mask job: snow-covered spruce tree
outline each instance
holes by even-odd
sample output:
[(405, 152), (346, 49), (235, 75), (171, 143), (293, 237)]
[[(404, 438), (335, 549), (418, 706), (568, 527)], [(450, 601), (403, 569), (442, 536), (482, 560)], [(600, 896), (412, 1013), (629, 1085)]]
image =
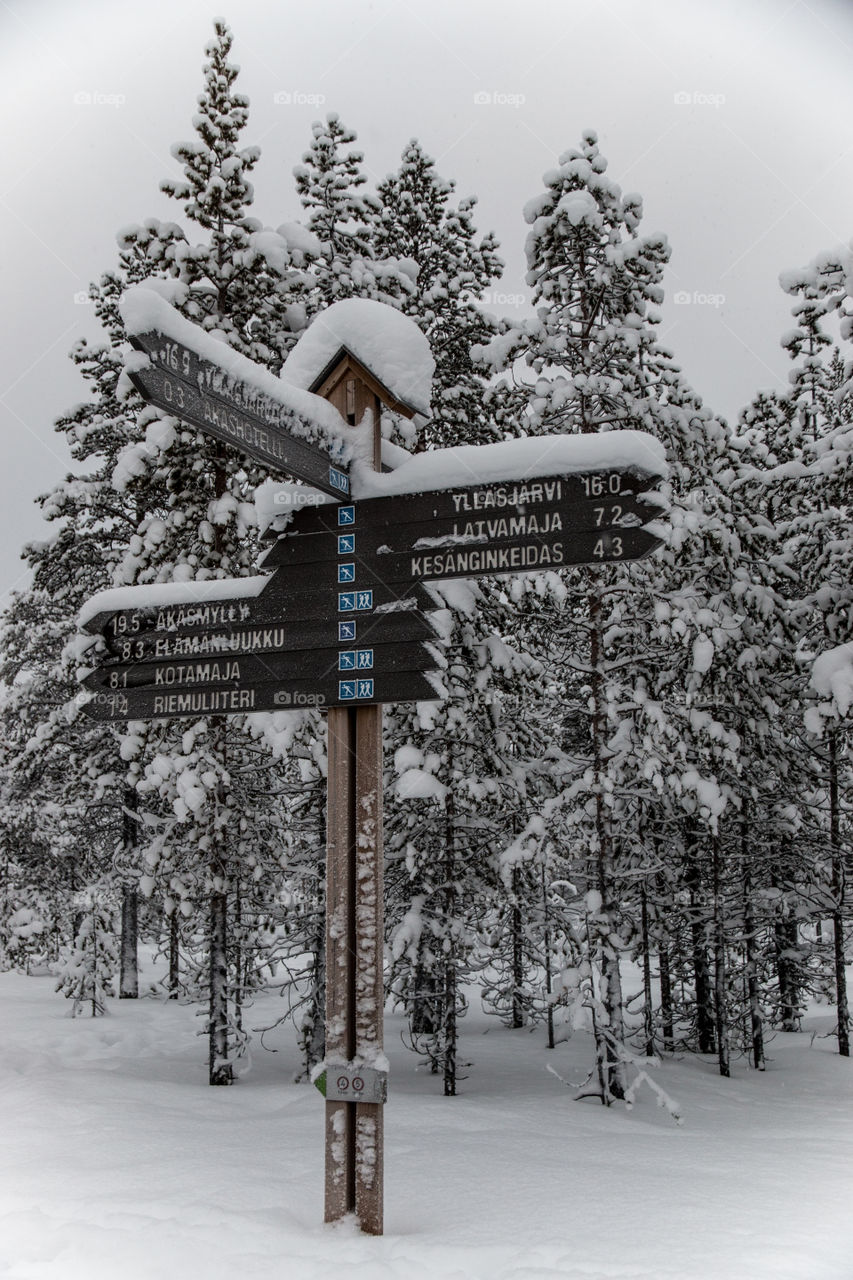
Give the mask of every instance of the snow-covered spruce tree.
[[(532, 666), (504, 642), (509, 606), (503, 583), (479, 582), (475, 592), (454, 588), (437, 593), (447, 608), (450, 699), (425, 715), (402, 705), (386, 714), (386, 758), (403, 768), (401, 797), (414, 785), (416, 804), (401, 800), (392, 774), (386, 811), (387, 915), (393, 959), (392, 988), (408, 1010), (410, 1036), (444, 1078), (445, 1093), (455, 1093), (457, 1073), (457, 1013), (463, 1009), (462, 978), (481, 963), (480, 929), (495, 895), (504, 896), (495, 860), (509, 833), (526, 821), (524, 751), (530, 735), (512, 720), (523, 706), (523, 682)], [(478, 238), (473, 220), (474, 198), (452, 203), (454, 184), (441, 178), (419, 144), (413, 140), (404, 150), (400, 168), (378, 187), (379, 212), (373, 241), (376, 259), (413, 265), (414, 286), (401, 294), (398, 304), (427, 335), (436, 364), (429, 421), (413, 432), (411, 424), (398, 423), (396, 439), (411, 451), (492, 440), (503, 434), (483, 410), (485, 380), (470, 360), (470, 348), (494, 332), (494, 325), (478, 308), (475, 301), (503, 270), (493, 234)], [(429, 775), (436, 790), (420, 793), (415, 781)]]
[[(229, 1084), (233, 1078), (232, 1036), (239, 1020), (229, 1002), (229, 964), (236, 958), (229, 946), (229, 925), (258, 867), (275, 868), (281, 851), (277, 843), (265, 841), (263, 815), (278, 804), (270, 790), (244, 791), (241, 779), (253, 776), (246, 757), (252, 743), (241, 722), (214, 718), (192, 722), (129, 726), (123, 745), (124, 757), (141, 771), (140, 796), (150, 819), (161, 818), (149, 832), (146, 854), (148, 886), (162, 885), (172, 909), (192, 911), (201, 894), (208, 898), (207, 959), (209, 982), (209, 1063), (211, 1084)], [(181, 202), (186, 216), (204, 234), (198, 243), (174, 234), (166, 260), (170, 300), (185, 316), (253, 360), (277, 369), (306, 291), (304, 252), (248, 215), (254, 194), (249, 176), (259, 157), (258, 148), (239, 146), (248, 113), (248, 100), (233, 87), (239, 69), (228, 60), (233, 39), (227, 25), (217, 20), (204, 69), (204, 85), (194, 122), (197, 138), (172, 148), (185, 176), (163, 182), (163, 190)], [(264, 474), (231, 449), (208, 441), (197, 432), (146, 407), (138, 418), (145, 439), (127, 447), (114, 472), (115, 486), (145, 512), (116, 572), (117, 583), (207, 580), (253, 573), (256, 554), (252, 492)], [(145, 259), (151, 247), (151, 224), (128, 229), (120, 239), (124, 253)], [(241, 929), (249, 927), (243, 910)]]
[[(551, 810), (551, 834), (570, 856), (579, 892), (591, 977), (586, 979), (597, 1043), (597, 1073), (604, 1102), (624, 1093), (625, 1014), (620, 967), (627, 932), (638, 931), (640, 883), (659, 875), (659, 861), (650, 836), (675, 811), (710, 823), (717, 803), (727, 803), (713, 779), (703, 776), (696, 740), (685, 739), (684, 699), (661, 626), (663, 601), (678, 615), (682, 650), (715, 623), (721, 637), (731, 628), (726, 602), (703, 614), (695, 583), (709, 551), (725, 537), (725, 522), (710, 496), (704, 504), (696, 491), (725, 440), (724, 430), (690, 392), (655, 334), (662, 273), (670, 252), (663, 236), (640, 234), (640, 197), (624, 195), (608, 174), (592, 132), (545, 175), (545, 192), (528, 203), (528, 282), (534, 292), (536, 319), (506, 330), (478, 353), (487, 369), (517, 372), (514, 400), (524, 408), (523, 428), (530, 433), (594, 433), (632, 427), (656, 436), (665, 446), (672, 473), (664, 491), (671, 504), (667, 547), (647, 562), (571, 572), (554, 593), (529, 578), (525, 590), (539, 593), (542, 631), (551, 650), (540, 655), (553, 673), (552, 725), (575, 721), (563, 757), (560, 801)], [(730, 753), (734, 744), (708, 712), (696, 722), (705, 753), (716, 742)], [(700, 802), (704, 791), (713, 799), (710, 807)]]
[[(813, 691), (821, 692), (821, 671), (834, 671), (853, 639), (853, 561), (850, 519), (850, 447), (853, 436), (853, 364), (848, 343), (853, 336), (853, 254), (821, 254), (803, 270), (784, 273), (780, 283), (796, 300), (793, 310), (796, 326), (782, 340), (795, 363), (791, 373), (792, 421), (797, 425), (796, 460), (786, 471), (798, 486), (796, 508), (785, 528), (786, 568), (799, 589), (791, 592), (801, 652), (814, 661)], [(817, 831), (812, 826), (815, 851), (825, 871), (825, 885), (832, 923), (838, 1046), (842, 1056), (850, 1054), (849, 1005), (846, 984), (846, 928), (849, 911), (846, 878), (850, 836), (849, 813), (851, 787), (850, 722), (837, 701), (823, 704), (828, 713), (824, 718), (820, 706), (808, 706), (804, 718), (811, 735), (809, 744)], [(827, 316), (839, 317), (844, 353), (834, 352), (828, 361), (820, 355), (831, 343), (823, 327)]]
[(743, 878), (751, 885), (754, 902), (752, 912), (757, 949), (755, 967), (763, 1004), (773, 1025), (787, 1031), (799, 1030), (803, 1004), (809, 995), (821, 995), (827, 984), (825, 948), (818, 944), (821, 911), (827, 907), (809, 832), (813, 831), (813, 753), (803, 734), (803, 665), (798, 657), (799, 620), (788, 599), (805, 566), (795, 566), (787, 532), (809, 503), (808, 482), (791, 474), (801, 469), (798, 417), (794, 401), (783, 396), (761, 393), (742, 415), (737, 435), (732, 442), (733, 462), (723, 482), (740, 512), (749, 514), (753, 536), (745, 541), (751, 548), (748, 582), (742, 579), (740, 598), (756, 626), (748, 656), (737, 664), (741, 677), (751, 678), (756, 692), (752, 717), (740, 725), (742, 770), (744, 781), (741, 832)]
[(0, 813), (0, 966), (31, 970), (31, 966), (45, 967), (52, 972), (61, 948), (73, 938), (73, 897), (82, 880), (74, 846), (67, 840), (60, 820), (66, 816), (59, 807), (32, 793), (21, 793), (18, 778), (4, 781)]
[(356, 134), (344, 126), (337, 114), (331, 112), (325, 121), (312, 124), (312, 144), (294, 171), (297, 193), (307, 216), (307, 228), (319, 240), (319, 254), (312, 267), (314, 285), (309, 304), (312, 312), (346, 297), (366, 297), (394, 304), (403, 292), (411, 289), (411, 278), (414, 272), (411, 262), (389, 260), (376, 252), (374, 226), (378, 212), (377, 198), (360, 192), (368, 180), (362, 169), (363, 152), (346, 148), (356, 141)]
[(114, 907), (103, 889), (93, 886), (78, 895), (77, 925), (73, 941), (60, 965), (60, 976), (56, 989), (73, 1002), (70, 1016), (75, 1017), (87, 1007), (92, 1017), (107, 1014), (107, 997), (114, 994), (114, 980), (117, 975), (119, 960), (116, 942), (117, 923)]
[[(111, 273), (89, 288), (97, 317), (105, 332), (102, 342), (77, 342), (70, 355), (88, 386), (88, 398), (57, 420), (56, 430), (64, 439), (77, 468), (38, 500), (52, 536), (26, 546), (23, 553), (32, 571), (32, 586), (12, 599), (4, 620), (2, 677), (10, 689), (3, 708), (10, 802), (29, 808), (38, 824), (47, 813), (62, 815), (52, 821), (52, 829), (64, 828), (63, 846), (75, 850), (75, 883), (112, 876), (112, 851), (126, 838), (124, 807), (128, 792), (115, 733), (77, 713), (77, 669), (87, 662), (75, 640), (77, 614), (84, 599), (110, 583), (112, 571), (136, 525), (138, 511), (115, 491), (110, 478), (118, 456), (135, 432), (134, 414), (118, 402), (116, 389), (121, 369), (121, 326), (114, 305), (121, 277)], [(128, 913), (124, 952), (128, 960), (137, 945)], [(124, 888), (125, 904), (132, 905), (136, 889), (129, 881)]]
[(412, 290), (402, 293), (398, 305), (413, 318), (429, 340), (436, 366), (432, 387), (430, 420), (417, 440), (406, 423), (400, 423), (401, 441), (410, 451), (466, 443), (484, 443), (504, 436), (484, 407), (485, 380), (471, 361), (470, 348), (491, 336), (496, 325), (477, 305), (478, 298), (500, 277), (503, 267), (493, 232), (478, 239), (473, 220), (476, 198), (472, 196), (451, 204), (455, 183), (440, 176), (417, 140), (412, 140), (403, 151), (399, 170), (380, 183), (377, 190), (378, 206), (372, 242), (377, 259), (414, 263), (417, 269)]
[(387, 753), (386, 867), (388, 928), (392, 956), (391, 988), (407, 1010), (411, 1040), (442, 1076), (445, 1095), (455, 1095), (458, 1076), (458, 1016), (465, 1009), (464, 981), (485, 962), (481, 942), (485, 922), (501, 890), (497, 863), (512, 831), (521, 829), (528, 817), (526, 761), (536, 756), (541, 746), (517, 717), (518, 688), (535, 677), (537, 664), (487, 628), (490, 615), (486, 588), (473, 583), (446, 583), (435, 593), (448, 608), (443, 620), (449, 639), (444, 680), (449, 696), (439, 704), (402, 705), (394, 712), (393, 755)]
[(281, 997), (282, 1013), (260, 1030), (266, 1034), (288, 1019), (293, 1019), (304, 1058), (304, 1077), (325, 1055), (325, 854), (326, 744), (316, 711), (280, 711), (253, 718), (258, 751), (272, 752), (281, 767), (274, 781), (278, 810), (277, 828), (268, 832), (267, 840), (280, 846), (283, 871), (272, 880), (255, 860), (251, 893), (255, 899), (253, 951), (244, 958), (245, 972), (244, 987), (249, 991), (261, 981)]

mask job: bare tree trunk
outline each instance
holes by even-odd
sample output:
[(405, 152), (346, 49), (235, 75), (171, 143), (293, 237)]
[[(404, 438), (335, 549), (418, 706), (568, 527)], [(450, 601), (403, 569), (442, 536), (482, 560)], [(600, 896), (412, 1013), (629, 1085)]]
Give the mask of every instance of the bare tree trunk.
[[(138, 999), (138, 894), (136, 884), (124, 882), (122, 889), (120, 959), (119, 999)], [(133, 855), (137, 844), (137, 824), (136, 817), (138, 798), (135, 788), (125, 788), (122, 821), (124, 862), (129, 866), (137, 865)]]
[(758, 1070), (765, 1070), (763, 1021), (760, 1004), (757, 959), (756, 929), (752, 896), (752, 881), (749, 858), (750, 851), (748, 844), (746, 823), (742, 821), (741, 830), (742, 876), (743, 884), (747, 995), (749, 1007), (753, 1066)]
[(715, 1025), (717, 1041), (717, 1052), (720, 1076), (730, 1077), (729, 1036), (729, 1028), (727, 1008), (727, 984), (725, 938), (725, 924), (722, 897), (721, 874), (721, 854), (719, 838), (715, 835), (712, 839), (714, 913), (714, 995)]
[[(228, 988), (228, 826), (218, 823), (216, 813), (212, 818), (210, 829), (210, 872), (211, 890), (209, 904), (209, 1080), (209, 1085), (230, 1085), (234, 1082), (233, 1069), (229, 1057)], [(223, 771), (227, 765), (226, 724), (224, 717), (213, 717), (210, 722), (213, 751)], [(224, 449), (220, 446), (217, 451), (213, 482), (216, 500), (223, 498), (227, 488), (227, 469)], [(224, 783), (220, 774), (216, 806), (220, 812), (225, 809), (227, 802)], [(223, 548), (222, 528), (217, 525), (214, 530), (214, 550), (220, 555)], [(227, 314), (225, 290), (223, 286), (220, 290), (219, 303), (220, 314)]]
[(613, 1042), (624, 1043), (624, 1022), (622, 989), (619, 957), (611, 942), (613, 913), (612, 854), (611, 832), (603, 800), (605, 720), (603, 693), (601, 618), (601, 598), (594, 589), (589, 596), (590, 632), (590, 680), (592, 692), (592, 735), (597, 846), (596, 855), (597, 886), (601, 900), (601, 920), (597, 927), (603, 1002), (608, 1022), (605, 1050), (608, 1084), (606, 1101), (624, 1098), (624, 1066), (613, 1046)]
[(669, 950), (662, 938), (658, 944), (658, 956), (661, 999), (661, 1015), (664, 1052), (672, 1053), (674, 1049), (673, 999)]
[(520, 878), (519, 869), (515, 867), (512, 874), (511, 924), (512, 946), (512, 1012), (511, 1025), (513, 1029), (521, 1029), (525, 1024), (525, 1013), (523, 999), (524, 967), (524, 958), (522, 932), (523, 923), (519, 892)]
[(696, 1023), (699, 1052), (708, 1054), (716, 1052), (715, 1028), (707, 934), (706, 910), (702, 900), (697, 844), (698, 838), (692, 829), (687, 829), (685, 839), (686, 870), (685, 878), (689, 893), (690, 917), (695, 993)]
[(647, 1057), (653, 1057), (655, 1052), (654, 1033), (654, 1016), (651, 965), (648, 907), (646, 888), (644, 882), (641, 886), (641, 926), (644, 1003), (643, 1017), (644, 1029), (645, 1051)]
[(452, 923), (455, 919), (457, 907), (455, 873), (455, 832), (452, 796), (448, 796), (445, 825), (445, 855), (443, 873), (444, 878), (443, 895), (445, 906), (445, 939), (451, 947), (445, 961), (443, 976), (443, 1079), (445, 1096), (455, 1096), (457, 1080), (457, 1043), (458, 1039), (456, 985), (456, 959)]
[(227, 945), (227, 894), (221, 890), (215, 890), (210, 894), (209, 988), (209, 1085), (229, 1085), (233, 1083), (233, 1072), (228, 1057), (228, 998)]
[(774, 943), (776, 968), (779, 994), (779, 1017), (781, 1029), (787, 1032), (796, 1032), (800, 1029), (798, 1014), (798, 997), (794, 966), (791, 960), (791, 952), (797, 945), (797, 927), (788, 907), (784, 903), (780, 907), (780, 913), (774, 921)]
[(444, 969), (444, 1070), (443, 1074), (444, 1088), (444, 1096), (455, 1096), (457, 1081), (457, 1055), (458, 1025), (456, 1005), (456, 972), (452, 952)]
[(138, 926), (138, 896), (136, 886), (125, 883), (122, 887), (120, 967), (119, 999), (138, 999), (138, 950), (137, 946)]
[(305, 1057), (306, 1070), (310, 1072), (314, 1065), (322, 1061), (325, 1055), (325, 1024), (324, 1020), (326, 977), (325, 924), (325, 911), (316, 915), (317, 927), (311, 944), (312, 956), (312, 990), (300, 1035), (300, 1041)]
[(829, 764), (830, 840), (833, 905), (834, 960), (837, 1012), (837, 1034), (839, 1054), (850, 1057), (849, 1009), (846, 980), (845, 933), (844, 922), (846, 871), (840, 833), (840, 814), (838, 772), (838, 732), (833, 729), (828, 733)]
[(244, 993), (244, 986), (243, 963), (244, 954), (242, 928), (243, 923), (242, 898), (238, 875), (235, 891), (233, 938), (233, 959), (234, 987), (233, 991), (234, 1025), (238, 1033), (242, 1031), (242, 1017)]
[(177, 1000), (179, 996), (179, 983), (180, 958), (179, 943), (180, 939), (179, 930), (179, 918), (177, 909), (174, 907), (169, 919), (169, 972), (168, 983), (169, 999)]
[(552, 997), (553, 993), (553, 981), (551, 951), (551, 931), (545, 860), (542, 861), (540, 882), (542, 897), (544, 926), (543, 931), (545, 985), (547, 1001), (547, 1047), (552, 1050), (555, 1046), (555, 1035), (553, 1005)]
[(438, 1002), (438, 985), (434, 968), (430, 967), (419, 953), (414, 972), (414, 989), (411, 1002), (410, 1026), (413, 1035), (433, 1035), (439, 1030), (439, 1021), (436, 1016), (436, 1006)]

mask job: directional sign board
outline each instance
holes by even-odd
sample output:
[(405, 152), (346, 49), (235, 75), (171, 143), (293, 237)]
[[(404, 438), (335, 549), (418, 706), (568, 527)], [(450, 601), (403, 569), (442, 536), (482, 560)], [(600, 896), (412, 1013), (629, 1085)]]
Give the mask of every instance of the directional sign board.
[(162, 410), (194, 426), (218, 440), (241, 450), (260, 463), (301, 480), (337, 498), (349, 494), (348, 469), (330, 452), (302, 437), (306, 431), (316, 433), (315, 425), (292, 409), (253, 388), (250, 384), (233, 377), (186, 346), (154, 331), (130, 337), (132, 344), (149, 356), (150, 367), (129, 371), (128, 376), (143, 398)]
[(516, 574), (587, 564), (600, 564), (644, 558), (660, 545), (660, 540), (643, 528), (619, 526), (587, 531), (571, 531), (503, 540), (499, 542), (462, 537), (419, 539), (411, 552), (394, 552), (384, 546), (375, 552), (362, 552), (357, 539), (351, 559), (322, 562), (295, 563), (276, 570), (276, 590), (286, 589), (288, 600), (294, 592), (306, 591), (311, 583), (336, 585), (342, 589), (357, 583), (362, 594), (372, 592), (377, 599), (381, 593), (407, 591), (409, 585), (489, 574)]
[[(332, 528), (312, 533), (289, 530), (265, 553), (263, 568), (327, 561), (343, 556), (370, 558), (390, 553), (408, 554), (414, 549), (428, 549), (440, 546), (497, 546), (520, 540), (530, 542), (578, 532), (639, 527), (660, 513), (630, 494), (605, 504), (586, 501), (552, 507), (538, 513), (516, 512), (473, 520), (452, 518), (414, 522), (401, 518), (393, 523), (374, 523), (362, 510), (366, 503), (342, 507), (342, 511), (353, 512), (355, 519), (349, 529)], [(397, 500), (402, 508), (403, 498)]]
[[(348, 578), (365, 588), (377, 583), (402, 584), (490, 574), (519, 573), (583, 564), (608, 563), (645, 557), (661, 543), (641, 526), (660, 513), (660, 508), (636, 496), (657, 477), (640, 473), (611, 471), (581, 475), (540, 477), (518, 482), (481, 484), (443, 491), (381, 497), (351, 504), (300, 511), (264, 557), (263, 566), (284, 569), (289, 587), (296, 590), (309, 579), (318, 582), (318, 565), (332, 566), (336, 582)], [(319, 581), (329, 581), (321, 570)]]
[(118, 663), (99, 668), (83, 679), (83, 683), (90, 689), (122, 690), (138, 688), (165, 690), (257, 685), (284, 681), (325, 680), (340, 673), (342, 679), (357, 674), (432, 670), (442, 663), (437, 651), (424, 644), (385, 644), (380, 648), (367, 644), (279, 653), (216, 656), (149, 662)]
[(660, 508), (637, 497), (657, 483), (659, 477), (647, 472), (604, 471), (591, 473), (535, 477), (520, 481), (481, 483), (443, 490), (390, 495), (359, 501), (356, 506), (341, 508), (329, 504), (300, 509), (280, 531), (282, 535), (266, 555), (265, 568), (287, 562), (294, 553), (290, 550), (291, 534), (299, 534), (299, 544), (306, 540), (300, 535), (357, 533), (365, 551), (386, 544), (393, 550), (408, 551), (419, 538), (474, 538), (490, 541), (539, 536), (571, 530), (589, 530), (625, 524), (642, 524), (660, 514)]
[(284, 680), (252, 686), (215, 687), (207, 684), (193, 689), (143, 688), (97, 691), (81, 708), (89, 717), (105, 722), (228, 715), (288, 709), (325, 708), (332, 706), (360, 706), (386, 702), (433, 701), (443, 697), (442, 687), (436, 676), (418, 670), (383, 673), (338, 673), (316, 680)]
[(123, 630), (115, 634), (113, 624), (106, 624), (102, 639), (110, 656), (121, 662), (168, 661), (187, 658), (234, 657), (315, 650), (333, 643), (342, 645), (367, 644), (376, 647), (412, 643), (437, 638), (437, 633), (429, 615), (416, 609), (400, 609), (387, 612), (330, 620), (303, 620), (243, 626), (230, 623), (197, 630), (186, 629), (128, 630), (128, 624), (137, 618), (122, 617)]
[[(138, 608), (106, 609), (89, 616), (81, 628), (92, 634), (103, 633), (111, 647), (140, 635), (156, 632), (177, 633), (219, 631), (234, 626), (245, 630), (326, 620), (331, 624), (337, 619), (379, 617), (397, 610), (435, 610), (436, 602), (421, 585), (372, 584), (367, 590), (357, 590), (349, 583), (339, 586), (332, 576), (325, 585), (315, 576), (292, 591), (282, 573), (271, 574), (264, 589), (226, 599), (190, 601), (177, 604), (145, 604)], [(235, 579), (233, 585), (236, 593), (247, 580)]]

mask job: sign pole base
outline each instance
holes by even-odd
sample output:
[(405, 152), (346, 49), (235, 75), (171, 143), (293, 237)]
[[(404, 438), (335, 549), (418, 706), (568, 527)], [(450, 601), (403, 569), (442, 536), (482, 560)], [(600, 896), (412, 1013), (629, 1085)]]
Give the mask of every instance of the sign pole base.
[[(327, 1073), (334, 1076), (335, 1066), (357, 1061), (372, 1066), (381, 1052), (384, 997), (383, 975), (382, 712), (380, 705), (356, 710), (333, 708), (328, 711), (327, 924), (326, 1053)], [(353, 1212), (362, 1231), (379, 1236), (383, 1231), (383, 1110), (382, 1103), (328, 1100), (325, 1104), (325, 1222), (334, 1222)]]

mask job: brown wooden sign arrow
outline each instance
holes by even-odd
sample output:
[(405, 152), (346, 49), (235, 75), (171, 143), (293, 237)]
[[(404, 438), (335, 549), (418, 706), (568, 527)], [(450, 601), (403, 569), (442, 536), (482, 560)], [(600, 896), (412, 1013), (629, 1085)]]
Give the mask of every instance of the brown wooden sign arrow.
[(249, 654), (284, 653), (296, 650), (311, 650), (337, 644), (343, 646), (357, 644), (377, 647), (418, 642), (438, 638), (429, 614), (416, 609), (401, 609), (349, 618), (266, 623), (249, 626), (229, 624), (201, 630), (164, 630), (125, 632), (115, 636), (110, 625), (102, 635), (109, 657), (100, 653), (97, 660), (101, 665), (111, 657), (120, 662), (170, 661), (186, 658), (240, 657)]
[(104, 722), (199, 717), (218, 715), (249, 714), (255, 712), (314, 708), (323, 709), (333, 706), (360, 706), (388, 702), (433, 701), (445, 696), (437, 674), (409, 670), (374, 674), (368, 672), (307, 681), (290, 680), (245, 686), (202, 686), (191, 689), (163, 689), (149, 688), (97, 691), (80, 707), (88, 717)]
[(404, 671), (424, 671), (437, 669), (441, 664), (440, 654), (424, 643), (388, 644), (378, 647), (362, 643), (356, 645), (296, 651), (176, 659), (156, 662), (120, 663), (99, 667), (81, 681), (89, 689), (120, 690), (146, 688), (167, 691), (224, 686), (240, 687), (287, 681), (307, 681)]
[(132, 383), (146, 401), (275, 470), (295, 477), (339, 499), (349, 493), (348, 468), (329, 451), (305, 438), (306, 432), (316, 434), (316, 426), (292, 409), (262, 393), (201, 357), (184, 345), (155, 332), (131, 336), (131, 343), (150, 357), (150, 367), (127, 372)]
[[(269, 576), (263, 590), (259, 590), (254, 579), (233, 579), (234, 596), (228, 598), (145, 605), (139, 608), (103, 609), (89, 617), (80, 626), (91, 634), (103, 634), (111, 646), (154, 631), (173, 634), (238, 628), (253, 628), (307, 622), (379, 619), (398, 610), (405, 612), (436, 610), (436, 602), (426, 589), (418, 584), (371, 584), (365, 589), (354, 590), (347, 584), (341, 586), (330, 580), (324, 585), (315, 573), (292, 589), (280, 572)], [(247, 584), (246, 594), (238, 594), (241, 583)]]
[[(425, 525), (423, 536), (441, 537), (457, 533), (497, 538), (546, 531), (562, 520), (562, 528), (591, 529), (617, 524), (627, 516), (642, 524), (660, 514), (660, 506), (644, 503), (636, 496), (653, 488), (661, 478), (647, 471), (605, 471), (533, 477), (524, 480), (474, 484), (441, 490), (381, 496), (340, 507), (329, 503), (308, 507), (300, 506), (286, 523), (274, 519), (269, 536), (283, 535), (285, 541), (293, 534), (342, 533), (357, 526), (360, 532), (388, 530), (387, 539), (396, 550), (400, 539), (405, 539), (404, 550), (412, 545), (406, 526)], [(280, 539), (267, 555), (266, 565), (276, 565), (275, 554), (285, 552)], [(507, 525), (507, 532), (500, 533), (501, 521)]]
[(400, 506), (400, 519), (390, 522), (383, 510), (381, 522), (373, 522), (363, 512), (364, 503), (341, 507), (339, 511), (354, 512), (354, 519), (343, 529), (328, 515), (325, 520), (332, 526), (317, 532), (289, 531), (282, 535), (265, 554), (261, 563), (264, 569), (306, 563), (338, 560), (346, 556), (356, 556), (363, 560), (390, 553), (409, 554), (415, 550), (458, 545), (501, 545), (522, 540), (551, 539), (556, 535), (604, 529), (614, 532), (622, 528), (639, 527), (659, 515), (659, 510), (629, 494), (613, 498), (544, 504), (536, 509), (517, 507), (474, 516), (470, 513), (419, 520), (412, 519), (419, 507), (409, 508), (406, 498), (381, 500)]
[(362, 554), (357, 537), (351, 557), (319, 562), (297, 563), (275, 569), (269, 593), (281, 592), (284, 600), (289, 602), (315, 582), (318, 593), (331, 584), (341, 592), (351, 588), (354, 595), (378, 597), (395, 592), (402, 594), (422, 584), (489, 574), (500, 575), (552, 570), (574, 566), (615, 563), (644, 558), (661, 545), (661, 540), (642, 527), (612, 527), (594, 530), (568, 531), (496, 541), (466, 537), (421, 539), (410, 552), (395, 552), (383, 547), (374, 553)]

